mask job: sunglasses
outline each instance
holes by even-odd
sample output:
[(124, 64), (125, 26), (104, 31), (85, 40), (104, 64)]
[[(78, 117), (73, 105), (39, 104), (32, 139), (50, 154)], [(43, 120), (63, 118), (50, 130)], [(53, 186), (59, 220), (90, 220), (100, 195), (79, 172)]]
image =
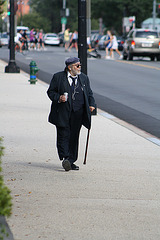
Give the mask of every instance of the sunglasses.
[(77, 68), (81, 67), (83, 65), (79, 64), (76, 64), (78, 65), (72, 65), (75, 66)]

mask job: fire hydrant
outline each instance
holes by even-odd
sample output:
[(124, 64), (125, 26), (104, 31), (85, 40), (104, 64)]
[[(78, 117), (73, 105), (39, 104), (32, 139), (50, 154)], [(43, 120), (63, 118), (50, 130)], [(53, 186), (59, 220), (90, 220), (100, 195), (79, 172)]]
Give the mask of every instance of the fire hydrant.
[(31, 61), (29, 67), (30, 65), (30, 81), (29, 79), (30, 84), (36, 84), (37, 79), (36, 78), (36, 74), (38, 71), (39, 70), (35, 61)]

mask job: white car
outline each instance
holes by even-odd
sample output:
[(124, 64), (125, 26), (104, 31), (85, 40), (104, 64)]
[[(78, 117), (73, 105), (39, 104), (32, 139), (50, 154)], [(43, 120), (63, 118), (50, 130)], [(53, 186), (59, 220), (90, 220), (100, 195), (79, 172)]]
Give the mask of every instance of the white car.
[(46, 35), (45, 33), (44, 40), (44, 44), (47, 45), (54, 45), (59, 46), (60, 44), (60, 39), (56, 33), (47, 33)]
[(8, 44), (9, 38), (7, 34), (8, 33), (0, 33), (0, 45), (3, 46), (7, 46)]

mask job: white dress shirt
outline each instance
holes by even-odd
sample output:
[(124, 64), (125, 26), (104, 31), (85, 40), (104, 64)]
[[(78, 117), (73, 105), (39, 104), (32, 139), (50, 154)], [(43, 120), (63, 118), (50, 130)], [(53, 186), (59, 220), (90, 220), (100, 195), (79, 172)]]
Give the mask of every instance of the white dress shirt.
[[(75, 78), (75, 85), (77, 85), (77, 78), (79, 77), (77, 75), (76, 76), (73, 76), (68, 72), (67, 78), (68, 77), (68, 81), (71, 87), (73, 81), (71, 77)], [(71, 77), (70, 76), (71, 76)]]

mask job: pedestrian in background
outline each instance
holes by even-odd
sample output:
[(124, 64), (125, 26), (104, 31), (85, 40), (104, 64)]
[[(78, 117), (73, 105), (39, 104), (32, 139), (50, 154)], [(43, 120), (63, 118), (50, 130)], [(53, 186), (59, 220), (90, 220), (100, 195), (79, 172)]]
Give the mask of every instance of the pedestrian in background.
[(45, 50), (43, 36), (43, 30), (41, 29), (39, 33), (38, 42), (38, 49), (39, 51), (41, 47), (44, 51)]
[(112, 46), (112, 36), (110, 31), (108, 29), (107, 34), (108, 38), (106, 42), (105, 40), (105, 45), (106, 57), (105, 58), (107, 59), (111, 57), (108, 55), (108, 50), (110, 50)]
[(67, 28), (64, 33), (64, 38), (65, 46), (65, 50), (66, 52), (69, 46), (70, 40), (70, 32), (69, 34), (70, 28)]
[(74, 164), (78, 157), (78, 153), (79, 137), (81, 126), (84, 125), (89, 130), (91, 126), (91, 113), (95, 108), (95, 102), (88, 77), (85, 74), (81, 73), (81, 64), (79, 58), (71, 57), (65, 61), (66, 66), (64, 71), (54, 74), (49, 87), (47, 93), (49, 97), (52, 102), (51, 109), (49, 116), (49, 122), (55, 125), (57, 130), (57, 147), (58, 151), (59, 159), (62, 160), (62, 165), (65, 171), (74, 170), (79, 170), (78, 166)]
[(23, 40), (22, 33), (23, 33), (22, 30), (19, 30), (15, 38), (15, 41), (18, 46), (19, 46), (20, 52), (22, 52), (22, 38)]
[(69, 52), (73, 46), (75, 47), (77, 52), (78, 52), (78, 32), (75, 30), (72, 35), (71, 40), (70, 39), (71, 44), (69, 48)]
[(117, 38), (114, 32), (112, 32), (111, 41), (112, 45), (110, 51), (110, 56), (113, 60), (114, 58), (114, 51), (116, 51), (118, 53), (119, 57), (119, 59), (122, 59), (123, 57), (119, 51), (118, 49), (118, 45)]
[(35, 44), (34, 33), (34, 29), (35, 28), (31, 29), (30, 34), (30, 43), (29, 47), (31, 50), (31, 48), (35, 49)]
[(24, 44), (24, 47), (27, 51), (28, 49), (28, 43), (29, 39), (26, 32), (28, 31), (26, 30), (24, 30), (22, 35)]
[(91, 40), (89, 36), (87, 38), (87, 48), (89, 49), (93, 48), (91, 46)]

